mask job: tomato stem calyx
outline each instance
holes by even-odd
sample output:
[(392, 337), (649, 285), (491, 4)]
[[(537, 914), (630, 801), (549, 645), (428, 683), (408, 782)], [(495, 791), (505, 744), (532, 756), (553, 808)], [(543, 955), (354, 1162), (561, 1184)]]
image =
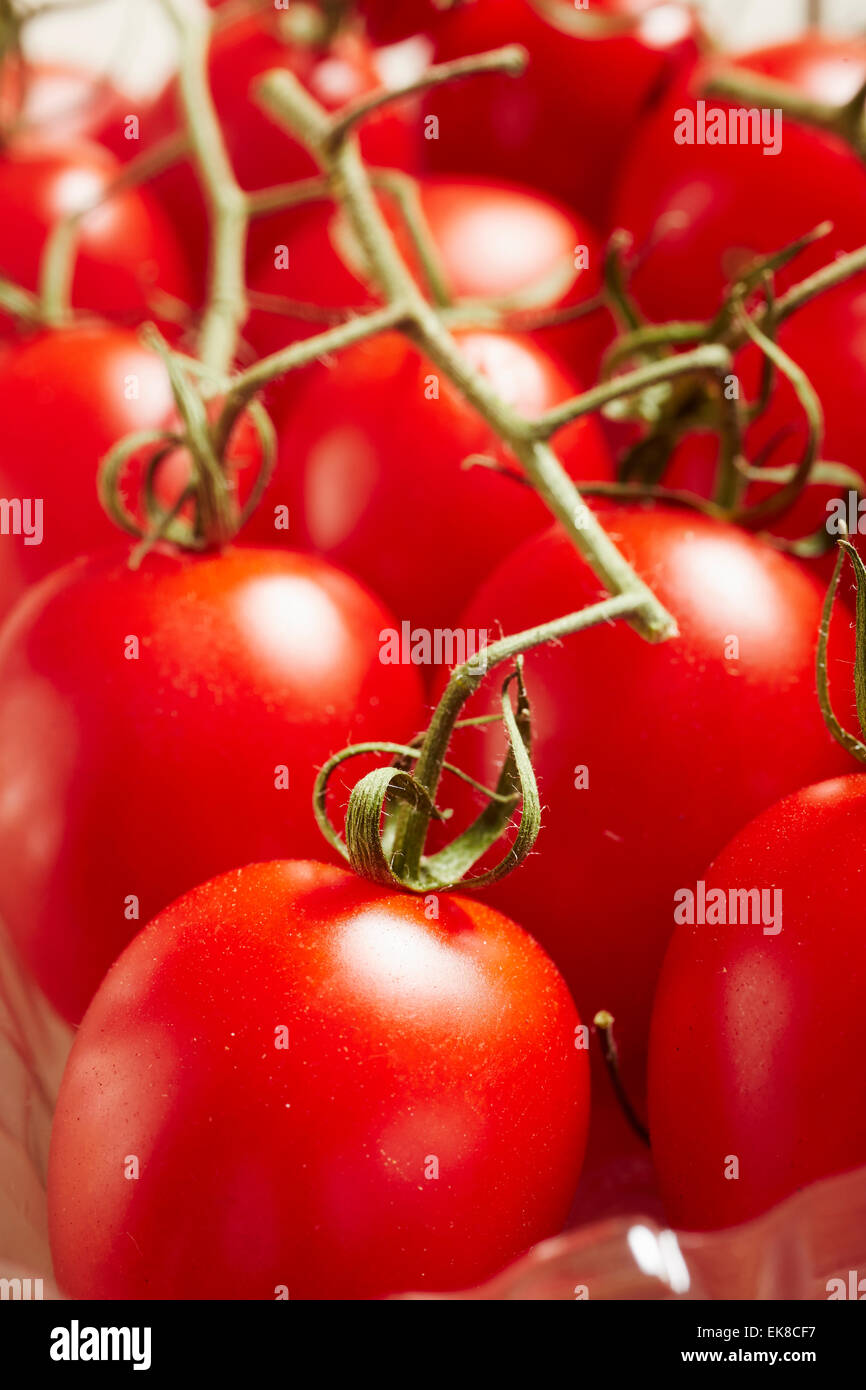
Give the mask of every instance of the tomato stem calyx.
[[(459, 889), (477, 891), (509, 874), (531, 852), (540, 828), (540, 801), (531, 759), (531, 716), (523, 669), (523, 654), (534, 648), (629, 614), (640, 601), (639, 595), (621, 594), (527, 631), (502, 638), (453, 670), (426, 732), (408, 752), (415, 771), (410, 773), (403, 759), (408, 751), (399, 748), (400, 764), (368, 773), (351, 792), (345, 823), (345, 839), (335, 830), (327, 811), (329, 781), (337, 767), (350, 758), (371, 752), (394, 752), (395, 745), (362, 745), (344, 750), (322, 768), (314, 792), (314, 809), (319, 826), (328, 841), (358, 872), (376, 882), (422, 893)], [(465, 724), (491, 721), (459, 720), (460, 711), (492, 670), (515, 660), (516, 668), (501, 688), (501, 719), (509, 745), (494, 792), (481, 788), (489, 802), (473, 823), (443, 850), (428, 856), (424, 854), (431, 820), (448, 818), (435, 804), (443, 771), (464, 775), (445, 760), (453, 733)], [(508, 830), (518, 804), (522, 807), (517, 831), (502, 859), (491, 869), (471, 876), (469, 871)], [(511, 684), (517, 687), (516, 707), (512, 707)]]

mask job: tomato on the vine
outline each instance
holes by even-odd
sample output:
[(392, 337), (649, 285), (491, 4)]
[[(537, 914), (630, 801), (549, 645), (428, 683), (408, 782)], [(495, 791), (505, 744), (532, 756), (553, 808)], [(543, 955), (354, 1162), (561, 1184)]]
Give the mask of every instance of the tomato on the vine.
[[(303, 543), (360, 576), (389, 603), (397, 617), (426, 629), (453, 628), (467, 595), (516, 544), (546, 525), (550, 511), (526, 485), (518, 462), (455, 386), (405, 338), (392, 333), (342, 352), (329, 372), (313, 375), (282, 423), (274, 496), (291, 496)], [(466, 359), (513, 409), (533, 419), (581, 390), (529, 339), (489, 332), (461, 332), (456, 337)], [(611, 480), (612, 463), (596, 421), (583, 417), (556, 436), (556, 450), (569, 473), (577, 479)], [(271, 526), (266, 497), (260, 518), (253, 518), (244, 538), (268, 539), (261, 526)], [(484, 465), (462, 467), (471, 456), (482, 456), (519, 477), (499, 476)]]
[[(813, 245), (777, 274), (780, 291), (828, 262), (836, 252), (854, 250), (863, 242), (866, 223), (866, 170), (855, 153), (839, 137), (784, 118), (779, 129), (780, 149), (769, 156), (761, 143), (677, 143), (674, 137), (679, 111), (698, 112), (695, 93), (721, 60), (714, 60), (693, 74), (690, 85), (680, 84), (637, 131), (624, 167), (610, 222), (631, 232), (642, 258), (630, 284), (641, 309), (653, 320), (709, 318), (716, 312), (723, 289), (754, 257), (773, 254), (828, 219), (834, 225), (831, 234)], [(803, 93), (842, 103), (866, 80), (866, 43), (854, 41), (844, 45), (815, 38), (736, 57), (737, 67), (796, 84)], [(711, 94), (705, 98), (708, 109), (728, 109), (732, 103)]]
[[(433, 913), (425, 899), (380, 888), (338, 869), (310, 862), (256, 864), (198, 888), (164, 911), (126, 950), (100, 989), (76, 1038), (55, 1116), (48, 1183), (52, 1250), (59, 1284), (75, 1298), (375, 1298), (414, 1290), (432, 1292), (470, 1287), (563, 1225), (580, 1168), (588, 1113), (588, 1069), (573, 1002), (549, 958), (517, 925), (472, 898), (440, 896)], [(131, 1153), (141, 1166), (133, 1183), (123, 1169)]]
[(866, 777), (854, 775), (806, 787), (770, 808), (742, 830), (700, 876), (704, 895), (685, 875), (681, 886), (695, 891), (692, 913), (685, 900), (664, 962), (653, 1011), (649, 1065), (650, 1122), (654, 1157), (668, 1217), (679, 1228), (707, 1230), (749, 1221), (815, 1180), (866, 1164), (866, 1111), (861, 1101), (866, 1085), (866, 946), (862, 931), (863, 858), (860, 851), (866, 831)]
[[(458, 300), (485, 300), (531, 314), (564, 309), (589, 301), (600, 289), (603, 252), (599, 237), (586, 220), (562, 205), (525, 187), (483, 179), (427, 178), (417, 182), (418, 198), (448, 296)], [(329, 202), (320, 202), (308, 210), (267, 219), (259, 231), (270, 234), (250, 272), (250, 288), (261, 294), (310, 303), (323, 311), (371, 306), (380, 299), (371, 287), (362, 254), (342, 214)], [(607, 315), (596, 314), (539, 330), (534, 336), (548, 348), (564, 356), (581, 378), (594, 381), (601, 354), (612, 334)], [(259, 352), (270, 352), (327, 327), (327, 313), (305, 318), (291, 313), (253, 312), (246, 333)], [(385, 192), (379, 201), (402, 251), (422, 287), (430, 289), (407, 232), (398, 204)]]
[[(520, 42), (529, 53), (529, 69), (520, 77), (484, 76), (434, 90), (425, 100), (422, 156), (430, 168), (447, 173), (462, 172), (516, 178), (558, 196), (601, 223), (605, 218), (624, 149), (662, 89), (698, 55), (694, 15), (685, 5), (654, 0), (601, 0), (582, 15), (563, 0), (544, 5), (527, 0), (470, 0), (444, 15), (434, 28), (435, 60), (441, 62)], [(605, 37), (596, 31), (607, 23), (614, 27)]]
[[(281, 36), (281, 25), (288, 17), (271, 11), (245, 17), (215, 31), (211, 45), (208, 70), (211, 89), (229, 156), (240, 185), (251, 192), (266, 186), (286, 184), (318, 173), (316, 163), (304, 147), (260, 108), (254, 97), (254, 81), (272, 69), (283, 69), (293, 74), (328, 111), (334, 111), (382, 86), (372, 47), (357, 32), (341, 31), (324, 45)], [(207, 263), (208, 235), (204, 202), (190, 162), (183, 161), (154, 180), (154, 187), (180, 228), (202, 280)], [(386, 108), (366, 121), (361, 136), (362, 151), (371, 164), (391, 168), (408, 168), (414, 160), (413, 118), (403, 105)], [(143, 134), (150, 145), (179, 127), (183, 117), (176, 84), (172, 84), (155, 105)], [(251, 234), (254, 242), (257, 234), (254, 225)]]
[(135, 321), (160, 317), (159, 296), (169, 296), (185, 305), (191, 298), (190, 273), (177, 235), (150, 189), (135, 187), (111, 189), (122, 167), (109, 151), (88, 140), (62, 140), (35, 136), (18, 138), (0, 149), (0, 204), (5, 212), (0, 222), (0, 275), (33, 292), (37, 289), (42, 255), (49, 232), (61, 217), (82, 211), (72, 285), (72, 306), (111, 318)]
[[(797, 563), (739, 529), (673, 508), (632, 506), (600, 513), (607, 531), (678, 622), (679, 637), (652, 646), (622, 624), (592, 628), (571, 641), (531, 651), (525, 657), (526, 685), (534, 710), (533, 756), (544, 813), (536, 854), (485, 895), (534, 934), (561, 968), (584, 1018), (606, 1008), (615, 1016), (626, 1083), (640, 1107), (652, 993), (672, 926), (673, 892), (696, 878), (724, 841), (745, 821), (796, 786), (844, 771), (848, 761), (824, 727), (816, 697), (814, 667), (823, 591)], [(461, 626), (517, 632), (601, 599), (600, 584), (563, 533), (554, 528), (528, 541), (484, 583), (461, 617)], [(494, 785), (502, 744), (490, 731), (465, 730), (454, 741), (451, 758), (485, 786)], [(439, 802), (467, 814), (476, 797), (457, 781), (443, 789)], [(467, 714), (494, 712), (499, 692), (491, 680), (467, 707)], [(840, 629), (830, 661), (845, 673), (849, 643)]]
[(302, 855), (322, 854), (323, 844), (310, 807), (315, 774), (326, 758), (354, 740), (413, 737), (422, 723), (416, 670), (380, 661), (380, 634), (393, 621), (380, 602), (347, 576), (314, 557), (281, 552), (236, 550), (196, 558), (152, 551), (135, 571), (123, 551), (76, 562), (44, 580), (11, 615), (0, 641), (0, 755), (7, 792), (0, 806), (0, 912), (48, 997), (69, 1020), (78, 1021), (107, 967), (142, 923), (192, 885), (238, 864), (273, 858), (287, 848)]

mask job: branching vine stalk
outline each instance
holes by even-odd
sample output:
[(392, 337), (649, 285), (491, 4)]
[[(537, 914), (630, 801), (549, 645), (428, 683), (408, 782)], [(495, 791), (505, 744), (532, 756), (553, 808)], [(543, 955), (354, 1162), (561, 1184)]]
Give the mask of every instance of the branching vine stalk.
[[(260, 102), (307, 147), (328, 180), (336, 201), (340, 204), (384, 299), (393, 307), (413, 341), (456, 386), (514, 453), (547, 505), (612, 593), (636, 595), (639, 601), (630, 608), (630, 619), (649, 641), (665, 640), (676, 633), (676, 623), (620, 554), (600, 524), (582, 503), (579, 492), (560, 464), (546, 439), (537, 438), (531, 425), (501, 399), (487, 381), (472, 369), (436, 308), (424, 296), (399, 251), (360, 154), (353, 129), (330, 117), (290, 73), (274, 70), (258, 82)], [(506, 48), (498, 56), (505, 72), (515, 69), (515, 50)], [(464, 60), (461, 71), (468, 73), (473, 62), (481, 61), (485, 72), (491, 70), (489, 54), (478, 60)], [(437, 81), (437, 69), (432, 69), (427, 82)]]
[[(400, 331), (442, 372), (497, 436), (607, 590), (609, 598), (537, 628), (505, 637), (485, 650), (483, 659), (456, 667), (427, 729), (411, 746), (386, 743), (345, 750), (322, 769), (315, 795), (315, 812), (326, 837), (362, 874), (417, 891), (489, 883), (512, 868), (532, 848), (541, 813), (530, 756), (531, 728), (522, 664), (525, 651), (600, 624), (626, 620), (650, 643), (675, 637), (676, 621), (623, 557), (562, 466), (552, 443), (558, 430), (584, 415), (615, 406), (629, 410), (666, 388), (671, 400), (712, 392), (718, 418), (720, 495), (705, 507), (711, 515), (734, 515), (753, 471), (742, 456), (741, 433), (748, 416), (726, 390), (736, 349), (753, 340), (764, 354), (763, 395), (769, 394), (776, 371), (788, 375), (808, 417), (810, 435), (799, 466), (781, 472), (779, 491), (764, 510), (787, 504), (818, 468), (823, 418), (809, 382), (773, 341), (780, 324), (812, 298), (866, 267), (866, 248), (838, 261), (777, 299), (772, 273), (827, 229), (823, 227), (750, 269), (711, 323), (646, 324), (628, 296), (627, 238), (613, 234), (605, 258), (605, 289), (598, 302), (565, 311), (568, 317), (606, 306), (623, 330), (598, 385), (533, 421), (520, 415), (469, 362), (451, 330), (474, 319), (506, 327), (509, 305), (454, 303), (412, 181), (398, 171), (367, 169), (357, 137), (364, 122), (386, 105), (450, 81), (521, 72), (527, 55), (516, 45), (432, 68), (402, 88), (374, 92), (337, 112), (328, 113), (289, 70), (271, 71), (255, 82), (251, 97), (310, 152), (321, 173), (315, 177), (246, 194), (240, 186), (227, 150), (207, 75), (212, 17), (191, 11), (179, 0), (160, 0), (179, 34), (179, 88), (186, 126), (176, 145), (149, 154), (151, 162), (191, 155), (210, 216), (211, 246), (207, 294), (196, 358), (172, 350), (151, 330), (150, 344), (166, 360), (180, 424), (120, 442), (103, 464), (99, 484), (104, 505), (120, 526), (139, 538), (136, 560), (160, 538), (198, 550), (231, 539), (261, 495), (275, 457), (274, 432), (257, 396), (278, 377), (386, 331)], [(341, 311), (325, 329), (237, 370), (238, 347), (250, 306), (244, 267), (250, 219), (318, 200), (332, 201), (357, 244), (380, 307)], [(480, 788), (488, 802), (475, 822), (436, 855), (424, 855), (442, 773), (466, 776), (446, 760), (451, 736), (464, 723), (459, 714), (491, 670), (514, 661), (517, 666), (502, 685), (500, 721), (509, 745), (496, 788)], [(45, 256), (38, 310), (57, 323), (67, 318), (79, 217), (58, 226)], [(226, 453), (241, 413), (248, 411), (258, 431), (264, 462), (251, 499), (241, 511), (230, 486)], [(358, 753), (372, 750), (397, 760), (361, 779), (350, 796), (344, 842), (327, 817), (328, 783), (336, 768)], [(189, 485), (168, 511), (155, 500), (154, 479), (159, 460), (177, 446), (188, 449), (192, 466)], [(122, 504), (120, 479), (133, 452), (153, 450), (144, 485), (144, 521)], [(467, 874), (507, 829), (517, 805), (522, 809), (516, 832), (499, 866), (466, 879)], [(395, 203), (416, 264), (410, 268), (383, 206), (385, 197)], [(13, 287), (0, 285), (0, 302), (32, 319), (35, 301)], [(149, 171), (145, 156), (121, 177), (129, 180)], [(204, 402), (216, 396), (215, 418)], [(760, 290), (762, 304), (746, 307)]]

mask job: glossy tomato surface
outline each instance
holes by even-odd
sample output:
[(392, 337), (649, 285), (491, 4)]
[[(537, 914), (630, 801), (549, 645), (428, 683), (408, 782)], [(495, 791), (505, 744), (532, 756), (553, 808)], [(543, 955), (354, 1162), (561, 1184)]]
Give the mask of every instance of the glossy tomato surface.
[[(550, 514), (539, 498), (522, 483), (520, 466), (450, 382), (403, 337), (388, 335), (342, 353), (329, 372), (314, 376), (281, 425), (280, 465), (259, 517), (252, 520), (248, 534), (266, 539), (271, 493), (281, 499), (294, 489), (305, 543), (358, 575), (386, 599), (398, 617), (424, 628), (453, 628), (468, 594), (517, 543), (546, 525)], [(531, 419), (581, 390), (529, 339), (490, 333), (463, 333), (457, 338), (469, 361), (511, 406)], [(597, 422), (584, 418), (556, 437), (557, 452), (572, 476), (585, 479), (610, 479), (613, 467)], [(465, 459), (481, 454), (518, 473), (518, 481), (482, 467), (463, 468)]]
[[(384, 890), (320, 863), (254, 865), (201, 886), (162, 913), (128, 948), (102, 986), (76, 1039), (55, 1118), (49, 1177), (51, 1240), (59, 1284), (76, 1298), (374, 1298), (405, 1291), (457, 1289), (471, 1285), (562, 1225), (580, 1167), (588, 1109), (588, 1069), (576, 1012), (561, 977), (539, 947), (515, 924), (473, 899), (442, 896), (434, 902)], [(130, 1154), (139, 1162), (137, 1181), (128, 1180)]]
[(49, 231), (61, 217), (82, 211), (72, 287), (73, 307), (132, 322), (157, 316), (156, 297), (159, 292), (187, 304), (191, 296), (190, 272), (178, 236), (153, 194), (144, 187), (125, 188), (105, 195), (123, 168), (109, 151), (89, 140), (62, 140), (36, 135), (15, 140), (0, 150), (0, 274), (31, 291), (37, 289), (41, 257)]
[[(866, 171), (856, 155), (839, 139), (784, 117), (780, 126), (781, 147), (777, 155), (765, 154), (761, 144), (676, 144), (677, 113), (695, 110), (702, 81), (729, 61), (715, 60), (691, 75), (691, 88), (681, 83), (635, 134), (622, 174), (610, 222), (632, 232), (637, 249), (646, 252), (631, 284), (642, 310), (652, 319), (707, 317), (715, 314), (723, 288), (756, 256), (774, 253), (828, 219), (834, 224), (831, 234), (812, 246), (777, 275), (777, 285), (783, 289), (829, 262), (838, 251), (852, 251), (863, 243), (866, 224)], [(866, 77), (866, 44), (852, 41), (843, 62), (840, 45), (812, 39), (737, 57), (737, 65), (781, 81), (792, 81), (804, 93), (842, 102), (852, 97)], [(730, 107), (722, 98), (705, 97), (709, 110)]]
[(325, 850), (310, 807), (314, 777), (326, 758), (354, 741), (413, 737), (421, 724), (417, 676), (411, 667), (381, 663), (379, 633), (393, 622), (381, 604), (353, 581), (317, 559), (285, 553), (236, 550), (198, 560), (154, 553), (135, 571), (122, 553), (72, 563), (32, 592), (9, 620), (0, 643), (0, 754), (7, 791), (0, 810), (0, 911), (47, 995), (69, 1021), (78, 1021), (106, 969), (137, 929), (178, 894), (218, 872), (290, 849), (309, 856)]
[[(811, 780), (844, 772), (849, 761), (824, 728), (815, 693), (814, 662), (823, 593), (798, 564), (741, 531), (686, 511), (635, 507), (603, 513), (605, 528), (679, 623), (680, 637), (652, 646), (622, 624), (597, 628), (526, 655), (526, 681), (534, 716), (533, 757), (544, 811), (536, 854), (488, 894), (490, 901), (525, 924), (557, 961), (585, 1018), (604, 1008), (615, 1015), (624, 1075), (639, 1107), (643, 1105), (644, 1063), (653, 990), (671, 931), (673, 892), (694, 880), (733, 831), (780, 796)], [(553, 529), (529, 541), (481, 587), (460, 621), (469, 628), (496, 626), (512, 634), (599, 600), (602, 589), (563, 534)], [(453, 741), (453, 760), (487, 786), (494, 785), (501, 750), (497, 737), (466, 730)], [(839, 681), (850, 681), (851, 633), (843, 620), (831, 664)], [(483, 713), (498, 707), (499, 682), (491, 678), (466, 712)], [(463, 785), (449, 781), (440, 794), (440, 804), (466, 807)]]
[[(436, 89), (425, 101), (422, 155), (432, 169), (445, 173), (463, 172), (517, 178), (565, 200), (601, 224), (605, 219), (624, 149), (659, 94), (698, 55), (694, 16), (685, 5), (644, 0), (604, 0), (577, 14), (574, 7), (562, 0), (559, 25), (542, 16), (532, 0), (470, 0), (445, 16), (435, 27), (435, 57), (440, 63), (513, 43), (522, 43), (529, 55), (528, 70), (520, 77), (480, 77)], [(603, 37), (598, 30), (609, 24), (611, 30)], [(438, 119), (438, 130), (429, 123), (432, 116)]]
[[(419, 203), (438, 259), (446, 291), (455, 300), (488, 300), (530, 313), (562, 309), (591, 299), (600, 289), (603, 250), (598, 235), (586, 220), (554, 200), (517, 185), (482, 179), (426, 178), (417, 183)], [(280, 300), (308, 302), (326, 310), (355, 309), (380, 302), (346, 220), (329, 201), (307, 210), (270, 218), (262, 226), (261, 252), (250, 273), (251, 288)], [(594, 315), (538, 331), (535, 336), (543, 346), (566, 356), (577, 374), (594, 381), (601, 354), (612, 334), (607, 314)], [(262, 352), (271, 352), (327, 326), (327, 319), (256, 310), (248, 323), (247, 337)], [(402, 251), (424, 289), (429, 289), (406, 232), (399, 209), (390, 197), (382, 193), (379, 201)]]
[(167, 373), (159, 357), (143, 345), (132, 331), (121, 327), (97, 324), (41, 333), (10, 346), (0, 358), (0, 496), (42, 503), (41, 541), (36, 545), (13, 533), (0, 536), (0, 550), (9, 582), (5, 595), (0, 593), (0, 609), (5, 612), (18, 591), (68, 561), (110, 543), (119, 534), (98, 502), (97, 473), (100, 460), (117, 441), (134, 432), (163, 428), (175, 408)]
[[(866, 952), (862, 931), (862, 900), (866, 875), (861, 849), (866, 831), (866, 777), (850, 776), (807, 787), (770, 808), (737, 835), (702, 876), (708, 898), (702, 922), (677, 925), (664, 962), (653, 1014), (649, 1071), (650, 1118), (654, 1156), (669, 1219), (680, 1228), (705, 1230), (749, 1220), (815, 1180), (866, 1163), (866, 1062)], [(755, 890), (762, 894), (760, 909), (738, 896)]]

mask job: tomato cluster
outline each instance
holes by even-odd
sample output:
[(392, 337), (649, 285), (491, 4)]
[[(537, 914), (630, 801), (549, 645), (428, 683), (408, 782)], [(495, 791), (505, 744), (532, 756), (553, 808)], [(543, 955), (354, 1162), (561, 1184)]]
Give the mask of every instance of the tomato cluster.
[[(710, 51), (688, 4), (608, 0), (585, 11), (556, 0), (233, 8), (210, 1), (214, 23), (186, 20), (206, 49), (147, 104), (62, 65), (0, 64), (0, 920), (49, 1003), (77, 1031), (55, 1113), (47, 1184), (52, 1248), (59, 1286), (80, 1298), (359, 1298), (468, 1289), (565, 1225), (645, 1203), (682, 1228), (708, 1230), (755, 1217), (809, 1182), (866, 1163), (861, 1087), (866, 953), (856, 927), (865, 790), (815, 681), (827, 572), (815, 539), (841, 492), (857, 523), (866, 297), (855, 256), (866, 239), (866, 170), (852, 103), (866, 80), (866, 45), (812, 36), (736, 59), (742, 89), (770, 80), (794, 103), (776, 153), (758, 141), (675, 139), (680, 125), (736, 114), (728, 57)], [(866, 604), (855, 628), (843, 585), (818, 666), (846, 709), (863, 700)], [(670, 626), (648, 632), (641, 605), (553, 642), (535, 631), (626, 586), (601, 559), (609, 544)], [(614, 1014), (622, 1085), (650, 1129), (651, 1159), (626, 1123), (590, 1024), (602, 1009)], [(502, 712), (516, 685), (454, 653), (521, 633), (516, 721)], [(675, 355), (699, 342), (726, 348), (729, 374), (676, 376)], [(457, 682), (461, 718), (431, 787), (419, 781)], [(421, 74), (514, 43), (526, 51), (481, 74)], [(527, 861), (497, 878), (533, 814), (535, 777), (542, 829)], [(576, 408), (569, 403), (618, 371), (657, 375)], [(224, 230), (241, 208), (248, 225), (237, 245)], [(736, 400), (737, 458), (723, 401)], [(273, 91), (297, 116), (289, 134)], [(348, 846), (321, 827), (345, 821)]]

